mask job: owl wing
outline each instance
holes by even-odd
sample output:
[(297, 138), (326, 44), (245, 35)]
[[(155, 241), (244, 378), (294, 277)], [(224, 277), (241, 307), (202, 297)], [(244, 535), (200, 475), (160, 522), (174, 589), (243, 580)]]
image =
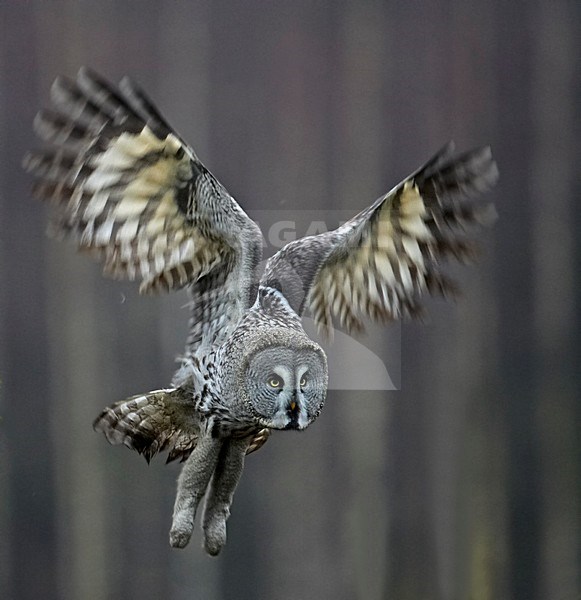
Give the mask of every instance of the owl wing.
[(462, 262), (472, 258), (475, 248), (466, 231), (473, 225), (484, 224), (495, 216), (493, 207), (474, 201), (471, 197), (492, 187), (497, 181), (498, 171), (488, 146), (453, 158), (453, 144), (449, 143), (421, 168), (352, 219), (334, 231), (303, 238), (288, 244), (268, 261), (260, 284), (279, 288), (299, 316), (308, 307), (319, 329), (330, 334), (333, 316), (350, 332), (363, 329), (362, 317), (384, 322), (421, 313), (421, 297), (426, 294), (454, 295), (456, 285), (441, 271), (442, 263), (449, 255)]
[[(129, 79), (124, 79), (117, 90), (87, 69), (81, 69), (75, 81), (59, 78), (51, 89), (52, 109), (38, 113), (34, 129), (49, 148), (25, 158), (25, 167), (36, 176), (35, 193), (55, 205), (52, 232), (74, 240), (81, 249), (102, 260), (106, 274), (118, 278), (141, 279), (140, 292), (176, 289), (189, 284), (199, 331), (191, 335), (196, 344), (218, 337), (250, 302), (250, 289), (261, 254), (261, 235), (258, 227), (198, 159), (193, 150), (171, 128), (144, 94)], [(215, 302), (218, 286), (226, 302)]]
[[(192, 395), (182, 388), (169, 388), (134, 396), (105, 408), (94, 422), (93, 426), (96, 431), (104, 433), (108, 441), (114, 445), (122, 444), (144, 456), (148, 463), (157, 453), (168, 451), (167, 463), (178, 459), (182, 462), (187, 459), (198, 443), (200, 435), (200, 414), (192, 409)], [(256, 432), (245, 453), (249, 454), (259, 448), (267, 441), (271, 430), (261, 429)]]

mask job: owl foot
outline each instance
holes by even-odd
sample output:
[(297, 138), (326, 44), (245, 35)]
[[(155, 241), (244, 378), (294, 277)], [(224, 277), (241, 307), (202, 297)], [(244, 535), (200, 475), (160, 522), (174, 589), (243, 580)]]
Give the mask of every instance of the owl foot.
[(211, 521), (204, 523), (204, 547), (207, 553), (212, 556), (217, 556), (226, 543), (226, 519), (222, 516), (214, 515)]
[(194, 525), (193, 521), (184, 515), (177, 514), (174, 518), (171, 530), (169, 536), (171, 546), (175, 548), (185, 548), (189, 542), (193, 532)]
[(211, 476), (215, 469), (222, 443), (220, 439), (214, 438), (210, 435), (204, 435), (184, 465), (178, 479), (178, 488), (174, 508), (170, 538), (170, 545), (175, 548), (183, 548), (188, 544), (194, 529), (194, 523), (198, 505), (206, 490)]

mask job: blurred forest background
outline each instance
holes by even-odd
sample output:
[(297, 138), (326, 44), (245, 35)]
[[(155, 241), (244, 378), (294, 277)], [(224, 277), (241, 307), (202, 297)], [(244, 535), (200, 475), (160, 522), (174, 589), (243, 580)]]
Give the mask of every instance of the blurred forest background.
[[(458, 0), (435, 2), (210, 0), (172, 1), (2, 1), (0, 5), (0, 593), (1, 599), (215, 599), (578, 600), (581, 592), (580, 279), (580, 106), (581, 3), (568, 0), (521, 2)], [(185, 551), (171, 550), (167, 539), (179, 466), (146, 461), (124, 448), (113, 448), (90, 428), (93, 418), (106, 404), (168, 383), (185, 339), (186, 294), (155, 298), (139, 297), (136, 285), (102, 279), (99, 266), (45, 236), (46, 208), (30, 197), (31, 180), (19, 168), (25, 151), (35, 146), (31, 123), (37, 110), (48, 103), (49, 86), (58, 74), (72, 75), (84, 64), (115, 81), (127, 73), (146, 89), (170, 121), (247, 210), (361, 210), (452, 138), (461, 150), (491, 143), (502, 177), (493, 195), (501, 219), (482, 236), (483, 258), (475, 268), (453, 270), (465, 294), (456, 306), (431, 300), (429, 324), (407, 324), (399, 327), (372, 333), (401, 366), (401, 391), (331, 391), (321, 419), (304, 434), (276, 434), (263, 450), (249, 458), (234, 504), (227, 547), (216, 560), (203, 554), (198, 533)]]

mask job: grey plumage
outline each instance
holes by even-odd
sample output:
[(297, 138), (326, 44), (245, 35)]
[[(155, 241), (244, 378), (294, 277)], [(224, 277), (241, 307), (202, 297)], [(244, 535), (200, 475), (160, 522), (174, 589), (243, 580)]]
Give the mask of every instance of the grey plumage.
[(25, 167), (36, 176), (35, 193), (54, 205), (52, 233), (73, 240), (80, 248), (103, 262), (106, 275), (141, 280), (140, 290), (144, 293), (188, 287), (192, 315), (184, 358), (169, 388), (138, 395), (104, 409), (93, 425), (113, 444), (124, 444), (151, 459), (157, 452), (168, 451), (168, 459), (186, 461), (179, 479), (170, 538), (172, 546), (184, 547), (191, 536), (200, 499), (206, 498), (202, 521), (205, 549), (216, 555), (226, 542), (226, 524), (233, 495), (243, 469), (245, 455), (263, 446), (273, 429), (304, 429), (320, 415), (327, 389), (327, 365), (324, 351), (304, 333), (300, 318), (308, 308), (322, 332), (331, 333), (333, 317), (348, 331), (361, 331), (365, 318), (383, 322), (422, 313), (421, 298), (427, 294), (453, 294), (455, 287), (442, 271), (442, 263), (448, 256), (464, 262), (473, 255), (469, 226), (484, 224), (491, 216), (490, 208), (471, 198), (495, 185), (498, 174), (488, 147), (453, 158), (453, 144), (446, 145), (431, 161), (337, 230), (291, 242), (268, 261), (261, 277), (257, 271), (262, 251), (260, 230), (135, 85), (125, 78), (117, 90), (88, 69), (82, 69), (75, 80), (58, 79), (51, 90), (52, 108), (38, 114), (34, 129), (48, 147), (25, 158)]

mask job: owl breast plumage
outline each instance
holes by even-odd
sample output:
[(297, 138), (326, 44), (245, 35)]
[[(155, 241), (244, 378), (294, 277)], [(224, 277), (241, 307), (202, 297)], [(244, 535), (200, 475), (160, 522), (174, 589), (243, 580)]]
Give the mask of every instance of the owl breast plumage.
[(474, 245), (469, 235), (470, 227), (489, 222), (494, 210), (474, 197), (494, 186), (498, 173), (489, 148), (482, 148), (454, 157), (451, 142), (408, 178), (336, 230), (292, 241), (267, 261), (264, 271), (259, 272), (262, 255), (262, 237), (259, 229), (136, 85), (124, 78), (117, 89), (87, 69), (82, 69), (75, 80), (57, 79), (51, 90), (52, 107), (38, 114), (34, 128), (47, 147), (26, 157), (25, 166), (35, 177), (34, 193), (53, 204), (52, 233), (73, 240), (79, 247), (104, 263), (105, 274), (118, 278), (139, 279), (141, 293), (188, 288), (192, 316), (183, 359), (170, 387), (138, 395), (105, 408), (94, 424), (114, 444), (123, 444), (150, 458), (167, 449), (169, 459), (186, 461), (179, 479), (170, 540), (172, 546), (183, 547), (189, 542), (200, 498), (206, 497), (202, 524), (206, 551), (216, 555), (226, 541), (226, 520), (246, 455), (264, 444), (272, 430), (305, 429), (320, 415), (327, 389), (327, 362), (322, 348), (305, 334), (300, 317), (308, 310), (322, 333), (331, 333), (334, 322), (349, 332), (361, 332), (366, 319), (383, 322), (420, 315), (424, 295), (453, 295), (455, 286), (442, 271), (442, 262), (449, 257), (462, 261), (473, 257)]

